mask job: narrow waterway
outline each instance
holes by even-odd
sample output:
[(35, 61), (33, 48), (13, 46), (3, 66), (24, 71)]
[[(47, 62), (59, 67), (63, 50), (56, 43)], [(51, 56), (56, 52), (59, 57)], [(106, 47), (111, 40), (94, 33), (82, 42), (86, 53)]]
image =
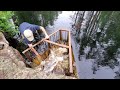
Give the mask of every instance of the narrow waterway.
[[(86, 59), (83, 54), (82, 56), (81, 54), (80, 58), (78, 57), (80, 53), (79, 52), (79, 45), (76, 41), (74, 37), (75, 36), (71, 36), (72, 40), (72, 45), (75, 58), (76, 65), (79, 78), (82, 79), (114, 79), (116, 75), (115, 72), (119, 70), (119, 68), (117, 66), (113, 69), (109, 68), (111, 67), (106, 66), (102, 67), (101, 65), (96, 72), (97, 73), (93, 73), (92, 67), (94, 66), (92, 65), (96, 65), (94, 63), (94, 59)], [(73, 16), (75, 12), (73, 11), (62, 11), (62, 14), (61, 12), (55, 20), (54, 19), (53, 25), (48, 25), (46, 28), (46, 29), (48, 33), (49, 34), (50, 34), (57, 30), (62, 29), (72, 30), (72, 24), (74, 23), (72, 19), (72, 15)], [(85, 52), (87, 52), (87, 47), (86, 50)]]

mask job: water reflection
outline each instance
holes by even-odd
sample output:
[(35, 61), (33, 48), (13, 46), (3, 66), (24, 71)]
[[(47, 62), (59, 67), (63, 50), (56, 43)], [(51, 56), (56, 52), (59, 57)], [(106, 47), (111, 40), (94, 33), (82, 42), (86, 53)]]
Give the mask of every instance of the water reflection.
[(61, 12), (62, 11), (40, 11), (40, 13), (39, 13), (41, 17), (40, 22), (41, 20), (41, 25), (45, 26), (44, 27), (48, 25), (53, 25), (55, 20), (56, 20), (58, 16)]
[[(76, 39), (76, 36), (72, 36), (72, 42), (73, 50), (75, 57), (77, 70), (79, 77), (79, 78), (84, 79), (114, 79), (116, 75), (116, 78), (118, 78), (119, 74), (118, 72), (115, 71), (118, 71), (119, 68), (116, 65), (114, 69), (109, 68), (111, 67), (105, 66), (99, 66), (96, 59), (88, 59), (86, 58), (88, 51), (89, 53), (89, 47), (86, 47), (84, 52), (87, 54), (82, 55), (81, 56), (79, 50), (80, 46), (78, 42), (77, 44), (75, 37)], [(58, 14), (58, 17), (53, 21), (53, 25), (48, 24), (46, 28), (48, 32), (48, 34), (50, 34), (56, 30), (63, 28), (70, 30), (74, 30), (72, 28), (72, 24), (74, 23), (73, 18), (72, 18), (75, 12), (69, 11), (63, 11), (62, 13)], [(92, 51), (96, 51), (93, 47)], [(102, 51), (98, 51), (99, 53)], [(117, 77), (116, 74), (116, 72), (117, 73)], [(99, 45), (98, 46), (99, 48)]]
[(54, 20), (53, 25), (49, 25), (45, 28), (47, 29), (49, 34), (55, 31), (56, 30), (60, 29), (64, 29), (71, 30), (72, 24), (73, 22), (71, 17), (69, 17), (75, 13), (71, 11), (62, 11), (62, 13), (59, 13), (58, 17), (56, 17), (58, 18)]
[[(118, 65), (119, 64), (117, 60), (113, 58), (111, 59), (112, 55), (113, 57), (113, 52), (110, 52), (115, 50), (110, 50), (113, 48), (109, 48), (107, 51), (104, 47), (105, 47), (105, 44), (99, 39), (101, 39), (99, 35), (98, 34), (99, 29), (100, 29), (97, 21), (92, 21), (94, 22), (89, 23), (90, 20), (89, 19), (95, 20), (98, 15), (99, 18), (99, 14), (100, 16), (99, 12), (97, 11), (98, 12), (88, 11), (83, 12), (79, 12), (78, 16), (78, 20), (76, 20), (75, 25), (76, 28), (72, 30), (76, 30), (75, 35), (77, 36), (75, 37), (78, 44), (80, 44), (79, 53), (80, 60), (79, 65), (80, 68), (85, 67), (84, 68), (84, 70), (80, 69), (82, 71), (79, 71), (79, 76), (81, 76), (83, 78), (89, 78), (106, 79), (111, 79), (115, 78), (115, 76), (118, 78), (119, 74)], [(79, 28), (78, 27), (80, 24), (81, 28)], [(92, 36), (90, 33), (94, 33)], [(86, 65), (88, 67), (83, 66)], [(95, 15), (96, 15), (96, 17), (94, 18)], [(93, 27), (90, 26), (94, 26), (94, 29)], [(97, 34), (95, 32), (96, 30)], [(115, 71), (118, 70), (118, 72)], [(79, 22), (82, 21), (81, 23)], [(84, 25), (84, 28), (82, 28), (83, 27)], [(92, 69), (92, 74), (91, 72)], [(93, 17), (91, 16), (93, 15)], [(87, 34), (89, 33), (89, 35)], [(92, 58), (92, 62), (91, 60)], [(80, 19), (82, 20), (79, 20)], [(90, 28), (87, 28), (88, 27)], [(92, 31), (91, 29), (92, 28)], [(108, 55), (109, 54), (111, 55)], [(82, 57), (84, 58), (81, 58)], [(117, 74), (117, 76), (116, 75)]]
[[(73, 50), (75, 57), (77, 70), (79, 77), (79, 78), (84, 79), (112, 79), (116, 78), (118, 79), (120, 75), (120, 70), (118, 66), (116, 66), (113, 68), (111, 68), (106, 65), (102, 66), (103, 65), (97, 64), (99, 63), (97, 59), (100, 58), (98, 59), (102, 60), (102, 54), (100, 55), (101, 52), (105, 52), (103, 51), (103, 47), (100, 44), (96, 42), (95, 43), (97, 43), (97, 47), (95, 49), (95, 47), (91, 49), (89, 44), (86, 47), (85, 46), (83, 52), (79, 52), (82, 51), (80, 47), (83, 44), (77, 43), (80, 41), (78, 40), (85, 37), (81, 37), (86, 33), (82, 30), (80, 34), (76, 35), (79, 36), (79, 39), (74, 36), (72, 36), (72, 42)], [(49, 34), (50, 34), (57, 30), (62, 28), (74, 31), (74, 29), (72, 29), (72, 26), (74, 22), (74, 14), (77, 12), (73, 11), (41, 11), (32, 11), (30, 15), (32, 15), (32, 17), (38, 17), (36, 18), (32, 18), (24, 17), (24, 20), (22, 18), (21, 21), (29, 21), (28, 22), (37, 24), (41, 25), (45, 27), (48, 33)], [(93, 56), (92, 59), (89, 58), (93, 52), (97, 56)], [(83, 43), (88, 44), (86, 40), (84, 38)], [(24, 15), (28, 15), (24, 13), (26, 12), (19, 12), (19, 14), (23, 13)], [(92, 43), (92, 47), (94, 46), (94, 42), (95, 41), (91, 41)], [(83, 29), (85, 29), (85, 26), (80, 27)], [(85, 12), (80, 11), (83, 13)], [(87, 17), (86, 15), (85, 18)], [(79, 27), (78, 25), (77, 27)], [(31, 20), (28, 20), (29, 19)], [(84, 22), (85, 24), (85, 21)], [(105, 45), (104, 46), (105, 48)], [(98, 56), (100, 57), (97, 57)]]
[(45, 26), (49, 25), (47, 24), (53, 25), (54, 20), (57, 18), (58, 14), (62, 13), (60, 12), (62, 11), (15, 11), (15, 15), (17, 16), (18, 20), (18, 22), (19, 24), (23, 22), (28, 22), (34, 24)]

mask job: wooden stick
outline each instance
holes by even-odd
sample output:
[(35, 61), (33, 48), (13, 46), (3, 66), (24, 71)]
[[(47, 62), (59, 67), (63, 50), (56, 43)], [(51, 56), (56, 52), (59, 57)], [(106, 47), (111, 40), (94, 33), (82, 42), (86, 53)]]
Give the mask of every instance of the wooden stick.
[(69, 48), (69, 46), (56, 43), (48, 40), (43, 40), (45, 41), (52, 44), (59, 46), (66, 48)]
[(72, 56), (71, 43), (71, 39), (70, 30), (69, 32), (69, 65), (70, 73), (73, 73), (73, 69), (72, 62)]

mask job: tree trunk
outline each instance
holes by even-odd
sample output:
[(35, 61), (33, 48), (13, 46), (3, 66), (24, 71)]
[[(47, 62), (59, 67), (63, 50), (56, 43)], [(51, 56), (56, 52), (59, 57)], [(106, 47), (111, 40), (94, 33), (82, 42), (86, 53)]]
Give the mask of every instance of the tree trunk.
[(94, 16), (93, 17), (90, 27), (89, 32), (87, 34), (88, 38), (90, 36), (95, 26), (96, 20), (97, 20), (99, 11), (96, 11)]

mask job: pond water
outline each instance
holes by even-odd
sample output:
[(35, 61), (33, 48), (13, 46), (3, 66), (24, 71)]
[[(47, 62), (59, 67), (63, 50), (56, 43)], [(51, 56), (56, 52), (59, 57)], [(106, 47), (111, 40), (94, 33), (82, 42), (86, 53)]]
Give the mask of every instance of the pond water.
[[(86, 59), (84, 55), (81, 55), (80, 58), (78, 57), (80, 53), (79, 53), (78, 49), (79, 51), (79, 45), (76, 41), (74, 37), (75, 36), (71, 36), (72, 40), (72, 45), (75, 58), (76, 64), (78, 75), (80, 79), (114, 79), (116, 75), (116, 73), (115, 72), (119, 70), (119, 66), (118, 68), (116, 65), (114, 69), (109, 68), (111, 67), (105, 66), (103, 67), (101, 66), (97, 69), (95, 73), (93, 71), (93, 65), (95, 68), (96, 63), (95, 65), (94, 62), (96, 60), (92, 59)], [(62, 11), (62, 14), (61, 12), (55, 20), (54, 19), (53, 25), (48, 25), (46, 28), (48, 34), (50, 34), (59, 29), (63, 29), (72, 30), (72, 24), (74, 23), (72, 17), (74, 15), (75, 11)], [(86, 50), (85, 52), (87, 52)]]

